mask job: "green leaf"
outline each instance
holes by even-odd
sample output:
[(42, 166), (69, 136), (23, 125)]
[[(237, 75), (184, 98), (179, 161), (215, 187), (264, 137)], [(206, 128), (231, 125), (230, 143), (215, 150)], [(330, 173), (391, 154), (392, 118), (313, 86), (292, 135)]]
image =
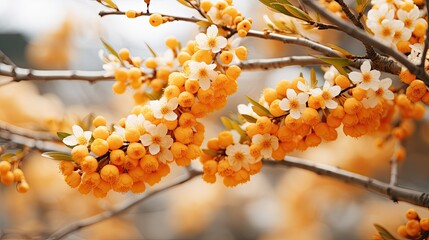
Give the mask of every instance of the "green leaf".
[(326, 46), (330, 47), (335, 50), (341, 53), (345, 56), (347, 57), (348, 56), (352, 56), (353, 54), (342, 48), (334, 44), (326, 43)]
[(114, 9), (119, 10), (119, 9), (115, 3), (111, 0), (101, 0), (104, 2), (109, 6)]
[(62, 161), (60, 160), (69, 161), (73, 161), (72, 156), (69, 154), (64, 153), (60, 152), (46, 152), (41, 155), (41, 156), (47, 158), (55, 160), (57, 160)]
[(318, 81), (316, 77), (316, 73), (313, 67), (310, 71), (310, 81), (311, 79), (310, 84), (311, 88), (316, 88), (318, 83)]
[(262, 3), (273, 10), (274, 10), (278, 12), (282, 13), (286, 15), (290, 15), (290, 13), (281, 5), (278, 2), (274, 0), (258, 0)]
[(226, 129), (230, 130), (233, 129), (232, 122), (229, 118), (223, 116), (220, 118), (222, 122)]
[(157, 57), (157, 55), (155, 51), (150, 47), (148, 43), (145, 42), (146, 45), (153, 56), (153, 57)]
[(300, 9), (290, 4), (282, 4), (285, 9), (292, 15), (289, 16), (293, 17), (306, 21), (313, 21), (313, 19), (306, 13)]
[(10, 162), (10, 161), (14, 160), (12, 158), (16, 156), (14, 153), (6, 153), (0, 156), (1, 160)]
[(255, 113), (260, 116), (267, 116), (272, 117), (272, 115), (268, 109), (263, 106), (253, 99), (248, 96), (246, 96), (246, 97), (249, 102), (253, 104), (252, 108)]
[(328, 57), (320, 55), (312, 55), (315, 57), (326, 63), (333, 65), (337, 65), (343, 67), (347, 66), (353, 63), (352, 62), (352, 61), (346, 58), (332, 57)]
[(380, 235), (383, 239), (384, 240), (399, 240), (393, 236), (390, 232), (380, 225), (376, 224), (374, 224), (374, 226), (377, 230)]
[(116, 51), (105, 41), (101, 38), (100, 39), (102, 42), (105, 48), (113, 55), (118, 59), (120, 60), (122, 66), (124, 66), (123, 62)]
[(203, 152), (208, 155), (213, 156), (217, 156), (222, 154), (222, 152), (208, 149), (202, 149)]
[(176, 1), (183, 5), (190, 8), (193, 8), (191, 4), (185, 0), (178, 0)]
[(258, 120), (257, 119), (249, 115), (245, 114), (240, 114), (247, 122), (254, 123)]
[(57, 132), (57, 135), (58, 137), (61, 141), (65, 138), (71, 135), (70, 133), (61, 132)]
[(338, 65), (333, 65), (339, 72), (341, 74), (345, 76), (348, 76), (348, 71), (342, 67)]

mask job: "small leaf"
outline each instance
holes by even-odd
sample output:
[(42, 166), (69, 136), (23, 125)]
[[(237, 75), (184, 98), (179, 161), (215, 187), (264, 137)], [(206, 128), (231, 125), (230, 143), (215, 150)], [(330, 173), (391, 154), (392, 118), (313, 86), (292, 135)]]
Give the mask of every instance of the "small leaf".
[(254, 112), (260, 116), (268, 116), (272, 117), (272, 116), (269, 110), (263, 106), (253, 99), (248, 96), (246, 96), (246, 97), (249, 102), (253, 104), (252, 108)]
[(318, 81), (316, 77), (316, 73), (313, 67), (310, 71), (310, 84), (312, 88), (316, 88), (318, 83)]
[(153, 57), (157, 57), (157, 55), (155, 51), (150, 47), (148, 43), (145, 42), (146, 45), (153, 56)]
[(313, 19), (306, 13), (300, 9), (290, 4), (282, 4), (283, 6), (292, 16), (293, 17), (306, 21), (313, 21)]
[(229, 118), (225, 117), (222, 117), (220, 118), (222, 122), (226, 129), (230, 130), (233, 129), (232, 122)]
[(343, 67), (350, 65), (352, 62), (352, 61), (346, 58), (332, 57), (328, 57), (320, 55), (312, 55), (315, 57), (326, 63), (333, 65), (337, 65)]
[(222, 154), (222, 152), (208, 149), (202, 149), (203, 152), (208, 155), (213, 156), (217, 156)]
[(73, 161), (72, 156), (69, 154), (64, 153), (60, 152), (46, 152), (41, 155), (41, 156), (47, 158), (55, 160), (58, 160)]
[(183, 5), (190, 8), (193, 8), (191, 4), (185, 0), (178, 0), (176, 1)]
[(274, 0), (258, 0), (262, 3), (273, 10), (277, 11), (278, 12), (282, 13), (286, 15), (290, 15), (290, 13), (280, 4)]
[(150, 100), (158, 100), (160, 99), (162, 95), (162, 91), (155, 91), (151, 92), (145, 92), (145, 96)]
[(384, 240), (399, 240), (393, 236), (390, 232), (380, 225), (376, 224), (374, 224), (374, 226), (377, 230), (380, 235), (383, 239)]
[(202, 20), (195, 23), (201, 27), (206, 28), (207, 28), (211, 26), (213, 24), (207, 21)]
[(2, 155), (1, 156), (1, 160), (10, 162), (10, 161), (14, 160), (12, 158), (16, 156), (14, 153), (6, 153)]
[(334, 44), (326, 43), (326, 46), (330, 47), (335, 50), (343, 54), (345, 57), (352, 56), (353, 54), (342, 48)]
[(124, 66), (123, 62), (116, 51), (106, 42), (101, 38), (100, 39), (107, 50), (118, 59), (120, 60), (122, 66)]
[(348, 76), (348, 71), (342, 67), (338, 65), (333, 65), (338, 71), (339, 73), (345, 76)]
[(355, 8), (358, 13), (362, 13), (365, 9), (366, 8), (370, 1), (371, 0), (356, 0), (357, 4), (356, 3), (356, 8)]
[(249, 115), (245, 114), (240, 114), (247, 122), (254, 123), (258, 120), (257, 119)]
[(109, 6), (114, 9), (119, 10), (119, 9), (115, 3), (111, 0), (101, 0), (104, 2)]
[(57, 135), (58, 137), (61, 141), (65, 138), (71, 135), (70, 133), (61, 132), (57, 132)]

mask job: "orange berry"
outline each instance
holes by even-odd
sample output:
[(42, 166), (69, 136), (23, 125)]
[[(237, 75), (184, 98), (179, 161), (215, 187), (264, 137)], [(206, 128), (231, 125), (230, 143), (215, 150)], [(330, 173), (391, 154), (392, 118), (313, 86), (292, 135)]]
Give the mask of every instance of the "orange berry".
[(212, 3), (210, 0), (203, 0), (202, 2), (201, 0), (200, 7), (203, 11), (207, 13), (209, 11), (213, 4)]
[(176, 141), (180, 142), (184, 144), (188, 144), (192, 142), (193, 140), (193, 130), (189, 127), (184, 127), (180, 126), (174, 130), (174, 136), (176, 140)]
[(152, 155), (146, 155), (140, 160), (139, 164), (141, 168), (142, 168), (145, 173), (149, 173), (154, 172), (159, 169), (159, 163), (156, 157)]
[(105, 181), (110, 184), (115, 184), (119, 177), (119, 171), (117, 167), (113, 165), (109, 164), (107, 164), (101, 169), (100, 173), (101, 179)]
[(265, 100), (268, 104), (271, 104), (273, 101), (278, 99), (277, 97), (277, 93), (275, 89), (271, 88), (265, 88), (263, 91), (263, 96)]
[(407, 210), (406, 214), (406, 218), (409, 220), (418, 219), (419, 217), (417, 212), (415, 211), (417, 210), (412, 209), (408, 209), (410, 210)]
[(7, 161), (3, 161), (5, 160), (1, 161), (0, 162), (0, 174), (3, 175), (10, 171), (12, 167), (12, 165)]
[(98, 156), (101, 156), (107, 153), (109, 149), (109, 146), (106, 140), (100, 139), (96, 139), (92, 142), (91, 147), (91, 152)]
[(420, 225), (421, 229), (425, 231), (429, 231), (429, 218), (422, 218), (420, 221)]
[(94, 118), (92, 122), (93, 126), (96, 127), (102, 126), (106, 126), (106, 119), (102, 116), (98, 116)]
[(275, 100), (271, 102), (269, 111), (270, 111), (271, 114), (276, 117), (281, 116), (285, 114), (285, 111), (280, 108), (279, 103), (282, 101), (279, 99), (275, 99)]
[(218, 136), (219, 145), (224, 148), (225, 148), (232, 144), (233, 142), (233, 137), (230, 131), (223, 131), (219, 133)]
[(114, 93), (118, 94), (122, 94), (126, 91), (126, 87), (125, 83), (117, 81), (118, 82), (116, 82), (112, 85), (112, 89)]
[(246, 32), (248, 32), (251, 28), (251, 24), (248, 20), (244, 20), (242, 21), (237, 25), (237, 29), (238, 31), (243, 30)]
[(162, 24), (163, 23), (163, 19), (161, 15), (159, 14), (151, 14), (151, 15), (149, 19), (150, 24), (155, 27), (156, 27)]
[(322, 139), (314, 133), (311, 134), (306, 136), (305, 140), (305, 144), (310, 147), (314, 147), (319, 145), (321, 143)]
[(226, 75), (230, 78), (234, 79), (235, 80), (240, 76), (241, 72), (241, 68), (235, 65), (231, 65), (231, 67), (230, 65), (226, 71)]
[(29, 186), (27, 182), (26, 181), (22, 181), (18, 183), (16, 187), (17, 191), (20, 193), (25, 193), (29, 190)]
[(415, 80), (411, 82), (406, 91), (406, 95), (411, 101), (416, 102), (420, 100), (426, 93), (427, 92), (427, 88), (424, 82), (420, 80)]
[(312, 108), (306, 108), (303, 112), (301, 117), (304, 123), (305, 123), (311, 126), (314, 126), (320, 122), (321, 120), (320, 116), (318, 111)]
[(344, 103), (344, 111), (348, 114), (355, 114), (360, 110), (362, 109), (363, 105), (362, 103), (355, 98), (348, 98)]
[(404, 238), (408, 236), (406, 229), (406, 226), (404, 225), (400, 225), (397, 229), (397, 234), (402, 237), (404, 237)]
[(128, 77), (128, 70), (124, 68), (118, 68), (116, 69), (115, 70), (114, 75), (115, 79), (119, 82), (122, 82), (123, 83), (127, 81)]
[[(137, 16), (137, 12), (133, 10), (127, 10), (125, 15), (129, 18), (135, 18)], [(129, 58), (124, 58), (127, 59)], [(122, 59), (124, 59), (123, 57)]]
[(1, 175), (1, 182), (5, 185), (9, 185), (13, 183), (15, 179), (13, 174), (12, 171), (10, 171), (6, 172), (7, 173)]
[(78, 172), (73, 171), (75, 172), (73, 172), (65, 177), (65, 180), (68, 185), (73, 188), (74, 188), (78, 187), (81, 182), (81, 177)]
[(167, 38), (165, 42), (166, 46), (169, 48), (174, 50), (178, 48), (179, 44), (180, 44), (177, 38), (173, 36), (172, 36), (168, 38)]
[(138, 142), (140, 138), (140, 131), (136, 128), (132, 128), (130, 127), (125, 129), (125, 139), (129, 142)]
[(123, 151), (119, 149), (115, 149), (117, 150), (112, 150), (110, 153), (110, 163), (115, 165), (120, 166), (124, 164), (125, 160), (125, 155), (124, 151)]
[(109, 137), (110, 133), (107, 127), (105, 126), (100, 126), (96, 127), (93, 131), (93, 133), (92, 133), (94, 138), (97, 139), (97, 138), (106, 140)]
[(107, 142), (109, 146), (109, 149), (112, 150), (118, 149), (123, 146), (123, 141), (122, 137), (117, 134), (114, 133), (107, 138)]
[(359, 87), (356, 87), (352, 89), (352, 94), (355, 99), (359, 101), (360, 101), (364, 98), (366, 97), (367, 91)]
[(72, 158), (75, 162), (79, 163), (83, 158), (89, 154), (88, 149), (86, 146), (82, 145), (78, 145), (74, 147), (73, 148), (71, 152)]
[(134, 182), (131, 188), (131, 190), (134, 194), (143, 193), (146, 189), (146, 187), (144, 181), (137, 181), (139, 182)]
[(225, 64), (230, 64), (233, 59), (233, 53), (229, 51), (222, 51), (222, 52), (219, 57), (220, 57), (221, 62)]
[(82, 171), (86, 172), (87, 173), (91, 173), (96, 171), (98, 167), (98, 163), (97, 159), (92, 156), (88, 155), (82, 160), (80, 164), (81, 166)]
[(419, 221), (412, 219), (414, 220), (409, 220), (406, 225), (406, 231), (408, 235), (412, 237), (416, 237), (420, 232), (420, 225)]
[(206, 173), (205, 172), (202, 176), (203, 180), (208, 183), (215, 183), (216, 181), (216, 176), (214, 175), (210, 175)]
[(235, 49), (236, 56), (237, 54), (238, 59), (243, 60), (245, 60), (247, 57), (247, 48), (243, 46), (241, 46)]
[(66, 176), (71, 174), (73, 172), (74, 168), (74, 163), (71, 161), (61, 161), (59, 167), (62, 174)]
[(343, 90), (344, 89), (350, 86), (350, 81), (347, 76), (342, 75), (338, 75), (334, 80), (336, 85), (340, 86)]
[(141, 158), (146, 154), (146, 150), (144, 146), (140, 143), (136, 142), (132, 143), (130, 143), (127, 149), (127, 155), (132, 158), (136, 159), (140, 159)]
[(193, 94), (185, 91), (186, 92), (181, 92), (178, 97), (178, 102), (180, 106), (185, 107), (192, 107), (195, 101), (195, 98)]

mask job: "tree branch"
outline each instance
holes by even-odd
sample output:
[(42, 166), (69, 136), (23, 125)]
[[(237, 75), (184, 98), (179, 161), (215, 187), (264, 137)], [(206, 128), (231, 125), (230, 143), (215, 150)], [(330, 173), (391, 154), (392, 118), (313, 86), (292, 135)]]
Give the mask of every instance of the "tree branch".
[(357, 185), (386, 197), (387, 197), (396, 202), (401, 201), (428, 208), (429, 206), (429, 194), (401, 187), (395, 186), (364, 176), (341, 169), (327, 164), (317, 163), (295, 157), (288, 156), (282, 161), (275, 161), (269, 160), (264, 162), (264, 165), (276, 167), (279, 166), (294, 167), (310, 171), (322, 176), (327, 176), (341, 181), (347, 183)]
[[(409, 61), (405, 55), (380, 42), (366, 32), (358, 28), (352, 24), (343, 21), (332, 14), (327, 12), (324, 8), (319, 5), (317, 1), (307, 0), (303, 0), (305, 4), (306, 4), (321, 15), (333, 23), (344, 29), (344, 32), (354, 38), (359, 40), (364, 43), (372, 45), (374, 47), (384, 54), (392, 57), (407, 68), (409, 71), (425, 82), (426, 85), (429, 85), (429, 75), (423, 70), (416, 65)], [(372, 60), (376, 61), (379, 59), (374, 59)]]
[(95, 224), (115, 216), (123, 213), (131, 208), (160, 193), (175, 187), (184, 183), (201, 174), (201, 172), (194, 170), (190, 170), (188, 175), (180, 177), (168, 184), (155, 190), (153, 190), (144, 195), (130, 201), (126, 201), (111, 209), (94, 216), (74, 222), (58, 230), (50, 236), (49, 236), (48, 240), (54, 240), (61, 239), (70, 234), (74, 232), (84, 228)]
[(302, 66), (313, 65), (322, 65), (326, 64), (326, 63), (317, 58), (308, 56), (292, 56), (290, 57), (275, 58), (267, 59), (255, 59), (242, 61), (237, 65), (243, 70), (250, 70), (248, 71), (257, 70), (265, 70), (276, 69), (288, 66), (298, 65)]
[(30, 80), (49, 81), (56, 80), (72, 80), (93, 82), (114, 80), (113, 76), (104, 76), (105, 72), (103, 71), (91, 71), (69, 70), (36, 70), (24, 68), (17, 67), (12, 65), (0, 63), (0, 76), (12, 77), (13, 81), (17, 82), (21, 81)]
[(67, 152), (71, 151), (56, 137), (46, 132), (35, 131), (19, 127), (13, 125), (2, 121), (0, 121), (0, 138), (8, 140), (14, 143), (26, 146), (30, 148), (34, 148), (38, 149), (42, 151), (50, 151)]

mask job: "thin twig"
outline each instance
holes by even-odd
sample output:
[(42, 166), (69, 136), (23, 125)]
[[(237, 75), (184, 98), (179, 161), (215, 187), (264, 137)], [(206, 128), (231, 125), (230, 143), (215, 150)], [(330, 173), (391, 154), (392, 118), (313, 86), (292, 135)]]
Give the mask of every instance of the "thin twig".
[[(319, 5), (317, 1), (309, 0), (302, 0), (314, 10), (320, 13), (324, 17), (333, 23), (344, 29), (344, 32), (354, 38), (371, 45), (377, 49), (384, 54), (392, 57), (407, 68), (408, 70), (426, 83), (426, 85), (429, 85), (429, 75), (423, 70), (416, 65), (409, 61), (406, 56), (394, 49), (380, 42), (376, 39), (371, 36), (366, 32), (349, 23), (342, 20), (338, 18), (332, 14), (327, 12), (324, 8)], [(372, 60), (377, 61), (377, 58)]]
[(354, 173), (329, 165), (320, 163), (316, 163), (296, 157), (288, 156), (282, 161), (265, 161), (263, 165), (278, 167), (276, 166), (294, 167), (310, 171), (322, 176), (327, 176), (341, 181), (347, 183), (357, 185), (386, 197), (387, 197), (396, 202), (401, 201), (407, 202), (418, 206), (429, 207), (429, 194), (410, 189), (391, 185), (387, 183), (371, 178)]
[(302, 66), (315, 65), (325, 65), (326, 63), (314, 57), (306, 56), (292, 56), (290, 57), (275, 58), (267, 59), (255, 59), (243, 61), (238, 64), (238, 65), (242, 70), (246, 70), (250, 71), (255, 70), (265, 70), (276, 69), (288, 66), (298, 65)]
[(393, 155), (390, 161), (390, 170), (391, 168), (390, 177), (390, 184), (391, 186), (395, 186), (397, 185), (398, 171), (398, 160), (397, 155), (395, 151), (400, 147), (400, 142), (398, 142), (395, 144), (394, 151)]
[(4, 52), (0, 50), (0, 63), (4, 63), (9, 65), (17, 67), (16, 66), (16, 65)]
[(115, 80), (113, 76), (105, 76), (105, 71), (91, 71), (69, 70), (36, 70), (24, 68), (17, 67), (0, 63), (0, 76), (12, 77), (14, 82), (29, 80), (51, 81), (54, 80), (67, 80), (86, 81), (90, 82), (105, 81)]
[(48, 151), (67, 152), (71, 151), (56, 137), (49, 133), (45, 132), (35, 131), (15, 126), (6, 122), (0, 121), (0, 138), (2, 138), (18, 144), (26, 146), (30, 148), (34, 148), (38, 149), (42, 151)]
[(74, 222), (58, 230), (50, 236), (49, 236), (48, 240), (54, 240), (61, 239), (70, 234), (74, 232), (105, 220), (117, 215), (121, 214), (133, 207), (158, 194), (182, 184), (201, 174), (201, 172), (195, 170), (191, 170), (187, 175), (180, 177), (168, 184), (155, 190), (153, 190), (144, 195), (130, 201), (128, 200), (109, 210), (85, 219)]
[[(341, 7), (343, 11), (350, 20), (351, 20), (353, 24), (361, 29), (365, 29), (363, 25), (356, 16), (352, 13), (350, 9), (347, 5), (343, 0), (335, 0)], [(362, 42), (364, 45), (368, 55), (370, 59), (375, 59), (377, 56), (378, 55), (375, 51), (372, 46), (364, 42)]]
[[(429, 40), (429, 27), (426, 28), (426, 33), (425, 37), (424, 46), (421, 56), (421, 61), (419, 65), (419, 66), (422, 71), (426, 71), (425, 69), (426, 57), (429, 47), (428, 38)], [(427, 12), (429, 9), (429, 1), (426, 1), (426, 6)]]

